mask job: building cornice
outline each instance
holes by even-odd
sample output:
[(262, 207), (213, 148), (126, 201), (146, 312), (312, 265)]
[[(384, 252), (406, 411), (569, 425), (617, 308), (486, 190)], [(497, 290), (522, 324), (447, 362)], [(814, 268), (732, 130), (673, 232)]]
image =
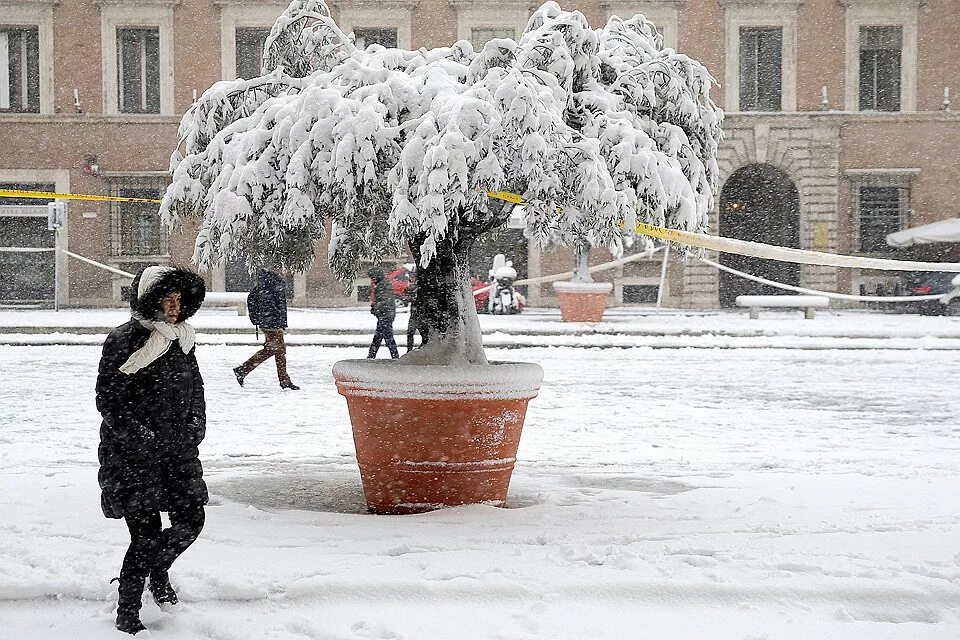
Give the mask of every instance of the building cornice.
[(348, 9), (400, 9), (411, 10), (417, 7), (420, 0), (380, 0), (376, 1), (364, 0), (332, 0), (328, 5), (339, 10)]
[(171, 9), (181, 4), (181, 0), (95, 0), (95, 4), (104, 7), (117, 7), (126, 9), (141, 6), (154, 6)]
[(60, 0), (0, 0), (0, 7), (11, 6), (50, 8), (60, 4)]
[(179, 126), (181, 119), (180, 115), (138, 114), (132, 117), (130, 114), (110, 115), (96, 113), (88, 114), (59, 113), (55, 114), (17, 113), (1, 113), (0, 118), (0, 124), (12, 123), (17, 124), (49, 125), (72, 124), (132, 126), (152, 125), (173, 126)]
[(659, 8), (682, 9), (689, 0), (600, 0), (600, 5), (604, 7), (626, 4), (641, 4), (653, 8)]
[(271, 5), (287, 7), (289, 3), (283, 0), (269, 0), (265, 2), (258, 0), (211, 0), (212, 4), (216, 6), (235, 6), (258, 7), (266, 5)]
[(532, 10), (539, 6), (538, 0), (449, 0), (450, 6), (458, 10), (477, 8), (481, 8), (485, 9), (501, 7), (514, 9), (521, 8), (527, 10)]
[(905, 9), (918, 10), (920, 5), (923, 4), (924, 0), (838, 0), (839, 4), (845, 8), (900, 9)]
[(717, 0), (718, 4), (723, 7), (777, 7), (797, 9), (803, 4), (803, 0)]

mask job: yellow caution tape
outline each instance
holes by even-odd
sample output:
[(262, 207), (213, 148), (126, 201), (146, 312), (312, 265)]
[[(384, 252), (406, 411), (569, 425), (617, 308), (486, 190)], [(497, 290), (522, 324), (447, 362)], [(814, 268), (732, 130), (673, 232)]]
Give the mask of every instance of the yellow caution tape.
[[(795, 263), (850, 268), (861, 268), (885, 270), (903, 270), (960, 272), (960, 263), (939, 263), (906, 261), (834, 254), (783, 247), (667, 228), (645, 223), (637, 223), (635, 229), (637, 233), (663, 240), (715, 251)], [(161, 200), (80, 194), (65, 194), (59, 193), (0, 189), (0, 197), (122, 202), (139, 202), (160, 204)], [(489, 197), (516, 204), (527, 204), (521, 195), (510, 192), (485, 192)]]
[(95, 201), (126, 202), (154, 203), (158, 204), (162, 202), (161, 200), (112, 196), (107, 196), (83, 194), (69, 194), (63, 193), (0, 189), (0, 198), (60, 199), (65, 200)]
[(500, 192), (486, 192), (486, 196), (515, 204), (526, 204), (526, 202), (520, 195), (513, 193), (512, 192)]

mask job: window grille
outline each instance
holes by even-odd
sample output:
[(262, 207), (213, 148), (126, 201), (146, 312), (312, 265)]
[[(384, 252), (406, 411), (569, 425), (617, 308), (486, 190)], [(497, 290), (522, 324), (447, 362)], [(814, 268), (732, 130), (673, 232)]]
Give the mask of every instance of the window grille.
[(39, 113), (40, 76), (39, 67), (39, 29), (35, 27), (12, 27), (0, 26), (0, 112)]
[(120, 113), (160, 113), (160, 71), (159, 28), (124, 28), (117, 30), (118, 64), (119, 109)]
[(364, 49), (371, 45), (376, 44), (388, 48), (396, 48), (398, 45), (398, 30), (394, 28), (368, 27), (355, 27), (353, 31), (358, 48)]
[(901, 88), (902, 28), (895, 26), (883, 27), (860, 27), (859, 109), (863, 111), (869, 110), (895, 112), (901, 109)]
[(740, 49), (739, 53), (740, 77), (740, 85), (739, 90), (741, 111), (780, 111), (782, 100), (782, 54), (783, 30), (779, 27), (741, 27), (740, 32)]
[[(115, 257), (130, 256), (165, 256), (169, 253), (167, 233), (161, 228), (158, 210), (160, 205), (153, 203), (126, 202), (111, 202), (111, 255)], [(161, 199), (167, 182), (157, 178), (124, 178), (111, 183), (111, 196), (128, 198)]]
[(861, 253), (887, 253), (893, 250), (886, 242), (886, 236), (907, 227), (909, 223), (910, 205), (910, 191), (909, 178), (904, 176), (876, 176), (860, 178), (854, 185), (854, 221), (856, 248)]
[(509, 27), (472, 27), (470, 37), (471, 43), (476, 51), (481, 51), (485, 44), (491, 40), (504, 38), (509, 39), (517, 39), (516, 29)]
[(236, 29), (236, 73), (239, 78), (250, 79), (261, 76), (262, 62), (265, 42), (270, 32), (270, 28), (244, 27)]

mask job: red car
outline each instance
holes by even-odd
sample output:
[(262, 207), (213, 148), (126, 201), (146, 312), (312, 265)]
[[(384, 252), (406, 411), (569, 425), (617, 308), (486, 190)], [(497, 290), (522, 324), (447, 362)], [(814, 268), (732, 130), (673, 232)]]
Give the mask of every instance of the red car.
[[(399, 266), (384, 275), (392, 284), (396, 300), (398, 305), (406, 305), (411, 303), (410, 289), (414, 275), (412, 263)], [(475, 296), (475, 303), (478, 313), (487, 313), (489, 296), (489, 291), (485, 291)], [(474, 276), (471, 280), (472, 291), (489, 287), (490, 283), (485, 282)]]

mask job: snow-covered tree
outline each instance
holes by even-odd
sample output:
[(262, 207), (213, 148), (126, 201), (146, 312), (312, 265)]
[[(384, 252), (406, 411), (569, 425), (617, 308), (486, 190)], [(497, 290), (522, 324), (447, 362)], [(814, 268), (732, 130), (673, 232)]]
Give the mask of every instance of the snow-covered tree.
[(603, 29), (591, 29), (583, 15), (547, 2), (534, 13), (519, 41), (495, 39), (477, 53), (466, 40), (442, 49), (409, 51), (372, 45), (362, 51), (338, 28), (322, 0), (294, 0), (276, 22), (266, 43), (261, 78), (215, 83), (184, 116), (180, 127), (181, 146), (172, 157), (173, 181), (160, 208), (163, 220), (173, 230), (187, 214), (203, 216), (194, 259), (204, 269), (225, 257), (244, 257), (252, 269), (268, 259), (293, 271), (307, 269), (314, 258), (313, 247), (329, 225), (328, 261), (338, 278), (352, 279), (365, 260), (375, 262), (408, 248), (418, 263), (418, 299), (431, 335), (428, 345), (404, 357), (411, 363), (485, 363), (467, 265), (470, 246), (479, 236), (506, 223), (512, 205), (486, 196), (487, 191), (510, 191), (526, 199), (526, 235), (537, 243), (603, 245), (620, 254), (624, 235), (639, 220), (686, 230), (703, 230), (717, 184), (716, 156), (722, 114), (708, 97), (713, 80), (701, 64), (664, 47), (653, 25), (640, 15), (629, 20), (613, 17)]

